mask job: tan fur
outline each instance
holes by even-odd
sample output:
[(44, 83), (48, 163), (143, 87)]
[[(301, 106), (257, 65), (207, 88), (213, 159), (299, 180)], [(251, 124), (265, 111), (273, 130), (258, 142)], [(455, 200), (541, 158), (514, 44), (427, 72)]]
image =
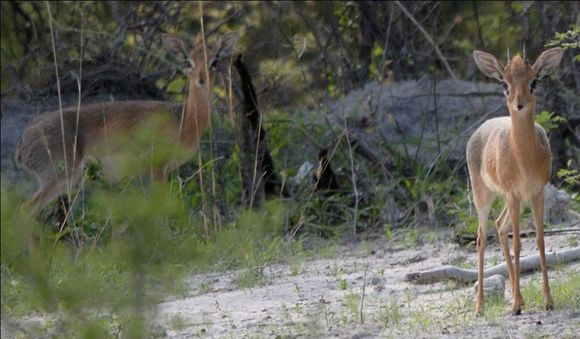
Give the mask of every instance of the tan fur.
[[(125, 101), (100, 103), (82, 106), (79, 110), (75, 107), (53, 112), (44, 114), (27, 128), (23, 134), (16, 156), (16, 160), (36, 176), (38, 183), (38, 190), (27, 204), (31, 207), (33, 214), (37, 213), (51, 201), (71, 188), (80, 178), (87, 159), (93, 157), (105, 159), (114, 157), (117, 153), (128, 152), (121, 143), (131, 137), (143, 123), (149, 121), (154, 127), (153, 133), (158, 137), (188, 150), (188, 155), (192, 155), (202, 134), (209, 122), (211, 112), (210, 93), (214, 73), (210, 69), (218, 60), (229, 56), (238, 38), (236, 34), (226, 34), (215, 46), (207, 48), (200, 40), (195, 48), (186, 49), (186, 43), (174, 37), (164, 36), (164, 43), (177, 54), (182, 54), (192, 66), (188, 73), (188, 91), (185, 104), (176, 104), (158, 101)], [(164, 178), (187, 159), (183, 157), (172, 158), (150, 170), (157, 179)]]
[[(491, 206), (496, 196), (501, 196), (505, 202), (505, 207), (496, 221), (496, 226), (507, 266), (512, 289), (513, 303), (512, 313), (520, 314), (523, 303), (519, 281), (519, 261), (521, 245), (519, 230), (519, 220), (520, 212), (525, 203), (531, 201), (537, 232), (537, 244), (540, 252), (543, 280), (545, 305), (547, 309), (551, 309), (553, 305), (548, 279), (543, 236), (543, 190), (551, 175), (551, 156), (549, 143), (545, 132), (542, 127), (534, 122), (536, 99), (531, 90), (531, 83), (540, 79), (551, 72), (559, 65), (563, 52), (561, 48), (554, 48), (543, 53), (532, 67), (518, 55), (505, 67), (489, 53), (474, 51), (474, 57), (479, 68), (484, 74), (507, 84), (506, 103), (511, 116), (491, 119), (482, 124), (471, 137), (467, 145), (466, 155), (475, 205), (477, 210), (479, 222), (477, 246), (478, 258), (478, 281), (480, 287), (477, 294), (476, 311), (480, 315), (483, 311), (483, 268), (486, 233), (486, 224)], [(510, 254), (507, 234), (510, 221), (512, 226), (514, 254), (513, 265)]]

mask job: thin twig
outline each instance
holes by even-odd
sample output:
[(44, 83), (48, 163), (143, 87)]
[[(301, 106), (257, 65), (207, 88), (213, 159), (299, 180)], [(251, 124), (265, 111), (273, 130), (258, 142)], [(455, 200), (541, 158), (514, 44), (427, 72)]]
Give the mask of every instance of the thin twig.
[(437, 91), (438, 73), (436, 68), (434, 68), (434, 72), (433, 91), (434, 108), (435, 122), (436, 132), (437, 150), (439, 154), (441, 152), (441, 148), (439, 128), (439, 117), (438, 110), (437, 95)]
[[(200, 165), (199, 176), (200, 184), (200, 189), (202, 201), (203, 211), (204, 228), (206, 239), (209, 235), (208, 214), (209, 214), (208, 209), (207, 202), (206, 193), (203, 182), (203, 172), (201, 169), (203, 166), (203, 160), (201, 154), (201, 152), (197, 152), (198, 156), (198, 161)], [(201, 37), (203, 46), (204, 54), (204, 61), (205, 73), (209, 74), (208, 66), (208, 62), (207, 47), (205, 37), (205, 31), (203, 15), (204, 12), (203, 7), (203, 2), (199, 2), (200, 18), (200, 23)]]
[(358, 222), (358, 218), (359, 192), (357, 186), (356, 179), (356, 175), (354, 161), (354, 157), (352, 149), (351, 141), (349, 136), (350, 134), (347, 129), (346, 122), (345, 118), (345, 127), (347, 142), (348, 142), (351, 173), (351, 181), (352, 181), (355, 198), (355, 202), (353, 222), (352, 233), (354, 236), (356, 233), (356, 229)]
[(427, 40), (434, 48), (439, 58), (453, 79), (457, 80), (456, 76), (447, 62), (447, 61), (443, 55), (435, 42), (428, 33), (406, 8), (402, 5), (400, 1), (393, 1), (404, 13), (418, 28), (423, 34)]
[(64, 116), (62, 104), (61, 91), (58, 69), (57, 54), (55, 42), (54, 33), (52, 22), (52, 17), (50, 9), (50, 5), (47, 0), (46, 5), (48, 13), (49, 23), (50, 28), (52, 45), (54, 62), (58, 96), (60, 117), (62, 140), (64, 159), (64, 166), (67, 184), (67, 194), (71, 195), (70, 194), (71, 186), (69, 178), (67, 157), (65, 137)]
[(412, 168), (416, 168), (418, 163), (419, 157), (419, 155), (422, 149), (424, 137), (425, 137), (425, 132), (426, 128), (428, 107), (428, 101), (423, 112), (423, 118), (421, 124), (421, 128), (418, 143), (413, 162)]
[(360, 320), (361, 324), (364, 324), (364, 316), (363, 311), (365, 295), (366, 290), (367, 274), (369, 265), (370, 264), (366, 263), (363, 278), (363, 283), (361, 297), (359, 307), (359, 312)]
[(478, 36), (480, 45), (479, 47), (483, 50), (485, 50), (485, 46), (482, 32), (477, 5), (477, 1), (472, 1), (473, 10), (475, 19), (477, 26), (478, 32)]
[(261, 134), (262, 130), (261, 125), (262, 127), (262, 116), (263, 115), (259, 114), (258, 126), (256, 129), (257, 134), (256, 137), (256, 141), (254, 163), (252, 181), (253, 192), (251, 192), (250, 201), (250, 208), (253, 208), (254, 204), (254, 199), (259, 192), (259, 186), (261, 180), (265, 174), (263, 171), (258, 181), (257, 182), (258, 166), (258, 161), (260, 164), (260, 168), (262, 171), (263, 161), (263, 155), (261, 155), (261, 140), (262, 135)]
[(205, 32), (206, 37), (210, 37), (217, 32), (218, 32), (221, 27), (225, 25), (230, 23), (233, 20), (240, 17), (245, 11), (245, 9), (242, 9), (238, 11), (235, 11), (228, 17), (222, 20), (221, 22), (217, 23), (213, 29), (206, 33)]
[(494, 109), (484, 114), (479, 120), (475, 122), (471, 125), (463, 130), (460, 134), (448, 143), (440, 153), (436, 156), (428, 167), (428, 171), (426, 173), (424, 178), (427, 178), (441, 157), (442, 157), (449, 152), (455, 147), (457, 146), (459, 140), (469, 134), (469, 132), (475, 128), (475, 127), (479, 126), (481, 122), (485, 120), (490, 116), (494, 114), (504, 107), (504, 104), (500, 104)]
[[(389, 18), (389, 22), (386, 35), (385, 40), (383, 47), (383, 52), (380, 63), (378, 64), (382, 65), (379, 67), (381, 68), (380, 77), (382, 78), (383, 75), (386, 67), (387, 66), (385, 61), (388, 49), (388, 46), (391, 28), (393, 19), (393, 15), (394, 11), (392, 11), (392, 6), (391, 9)], [(381, 85), (381, 89), (382, 91), (382, 87)]]

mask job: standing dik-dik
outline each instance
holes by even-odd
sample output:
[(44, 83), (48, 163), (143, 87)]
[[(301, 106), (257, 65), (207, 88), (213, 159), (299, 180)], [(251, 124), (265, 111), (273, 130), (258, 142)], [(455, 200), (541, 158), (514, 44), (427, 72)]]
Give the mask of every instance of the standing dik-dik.
[[(512, 291), (514, 314), (520, 314), (523, 302), (520, 290), (520, 229), (519, 224), (520, 212), (526, 202), (531, 201), (536, 230), (536, 242), (540, 253), (545, 307), (550, 310), (554, 307), (549, 285), (545, 255), (543, 214), (544, 204), (544, 187), (551, 176), (551, 152), (546, 133), (540, 125), (534, 122), (536, 99), (533, 93), (536, 83), (557, 68), (561, 60), (563, 52), (562, 48), (553, 48), (542, 53), (532, 66), (518, 55), (513, 58), (505, 68), (493, 55), (479, 51), (474, 51), (474, 58), (479, 69), (487, 76), (499, 80), (503, 87), (510, 116), (491, 119), (487, 121), (472, 135), (467, 145), (467, 161), (475, 205), (479, 222), (477, 243), (478, 261), (478, 287), (476, 309), (477, 314), (483, 313), (483, 278), (484, 254), (486, 239), (486, 225), (491, 205), (497, 195), (502, 196), (505, 201), (505, 207), (496, 221), (496, 226), (505, 260), (507, 265)], [(512, 264), (508, 242), (508, 228), (511, 220), (512, 227), (514, 260)]]
[(203, 132), (209, 123), (211, 111), (210, 95), (213, 75), (220, 61), (230, 56), (238, 37), (237, 33), (230, 33), (223, 36), (214, 46), (207, 47), (200, 38), (192, 47), (177, 37), (163, 36), (164, 45), (188, 62), (188, 90), (185, 104), (177, 104), (159, 101), (124, 101), (100, 103), (66, 109), (45, 114), (24, 131), (15, 159), (36, 176), (38, 183), (38, 190), (27, 203), (35, 215), (55, 198), (71, 188), (81, 177), (87, 158), (94, 157), (109, 163), (109, 172), (115, 168), (114, 159), (121, 153), (138, 153), (144, 150), (136, 150), (121, 144), (129, 140), (143, 123), (148, 123), (150, 133), (164, 142), (186, 150), (186, 156), (170, 157), (150, 169), (154, 178), (164, 178), (172, 171), (192, 156)]

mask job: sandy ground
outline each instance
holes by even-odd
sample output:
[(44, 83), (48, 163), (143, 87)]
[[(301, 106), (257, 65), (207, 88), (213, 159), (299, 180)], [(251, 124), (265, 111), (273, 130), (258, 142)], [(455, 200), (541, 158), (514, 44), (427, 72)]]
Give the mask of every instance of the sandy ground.
[[(158, 305), (157, 324), (161, 336), (172, 338), (206, 337), (227, 338), (289, 338), (302, 337), (311, 338), (328, 337), (351, 338), (391, 337), (522, 338), (580, 338), (580, 310), (557, 304), (555, 311), (547, 312), (537, 306), (524, 308), (522, 316), (511, 316), (511, 299), (509, 283), (506, 287), (506, 299), (503, 309), (490, 310), (484, 319), (474, 317), (472, 286), (458, 285), (450, 282), (416, 286), (404, 281), (405, 275), (410, 272), (436, 267), (442, 264), (463, 262), (468, 265), (475, 265), (475, 251), (465, 249), (441, 237), (446, 234), (438, 234), (438, 239), (418, 247), (406, 248), (399, 244), (378, 240), (338, 247), (335, 253), (330, 257), (272, 265), (264, 269), (265, 284), (241, 290), (236, 282), (239, 272), (197, 274), (191, 278), (191, 292), (189, 296), (166, 301)], [(546, 249), (559, 251), (569, 248), (570, 237), (578, 239), (577, 235), (546, 236)], [(550, 280), (554, 281), (571, 272), (580, 272), (580, 261), (551, 271)], [(502, 261), (498, 244), (489, 244), (486, 254), (487, 267)], [(537, 254), (534, 238), (522, 239), (522, 255)], [(522, 289), (534, 280), (536, 284), (540, 281), (540, 273), (535, 273), (522, 276)], [(362, 313), (365, 322), (360, 322), (359, 307), (364, 284), (365, 289)]]
[[(157, 305), (154, 328), (154, 338), (169, 338), (384, 338), (580, 338), (580, 309), (575, 309), (580, 302), (580, 287), (573, 302), (558, 300), (554, 311), (547, 312), (532, 302), (525, 306), (521, 316), (512, 316), (510, 287), (506, 285), (505, 302), (489, 303), (485, 318), (475, 318), (473, 286), (446, 282), (427, 285), (413, 285), (404, 281), (405, 274), (448, 264), (474, 267), (476, 262), (475, 250), (466, 249), (452, 242), (448, 232), (433, 232), (426, 230), (420, 233), (419, 239), (430, 239), (422, 244), (406, 245), (400, 240), (375, 239), (331, 247), (330, 255), (302, 258), (289, 258), (287, 264), (272, 264), (262, 270), (263, 283), (250, 288), (239, 289), (239, 277), (245, 271), (211, 272), (196, 274), (189, 279), (190, 291), (186, 296), (167, 300)], [(23, 333), (40, 333), (29, 329), (53, 327), (47, 317), (35, 316), (17, 320), (2, 321), (2, 338), (31, 337)], [(578, 244), (580, 236), (576, 234), (546, 236), (546, 250), (551, 251), (562, 251)], [(563, 266), (550, 268), (550, 278), (554, 295), (558, 292), (553, 285), (568, 274), (580, 271), (580, 261)], [(486, 268), (502, 261), (498, 243), (491, 243), (486, 250)], [(540, 272), (522, 275), (522, 294), (532, 284), (540, 287)], [(522, 255), (537, 254), (534, 238), (522, 238)], [(58, 329), (40, 331), (43, 337), (57, 337)], [(364, 322), (360, 320), (360, 300), (364, 293), (362, 312)]]

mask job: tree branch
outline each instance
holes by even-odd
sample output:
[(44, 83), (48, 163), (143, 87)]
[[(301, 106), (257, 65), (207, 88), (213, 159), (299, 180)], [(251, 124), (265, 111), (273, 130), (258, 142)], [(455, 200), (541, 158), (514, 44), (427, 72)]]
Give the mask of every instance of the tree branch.
[(427, 40), (434, 48), (439, 58), (453, 79), (457, 80), (456, 76), (447, 62), (447, 61), (443, 55), (435, 42), (428, 33), (416, 19), (412, 15), (401, 3), (400, 1), (393, 1), (404, 13), (418, 28), (423, 34)]

